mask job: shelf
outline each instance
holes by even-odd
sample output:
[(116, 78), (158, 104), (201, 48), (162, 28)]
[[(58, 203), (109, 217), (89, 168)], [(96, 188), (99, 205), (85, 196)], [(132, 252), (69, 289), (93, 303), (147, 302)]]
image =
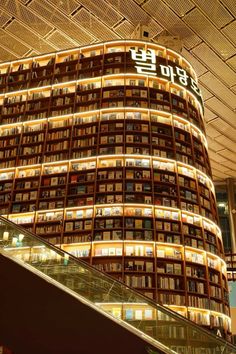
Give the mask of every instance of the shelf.
[[(226, 334), (228, 306), (226, 276), (226, 265), (222, 258), (223, 250), (221, 233), (217, 225), (218, 221), (214, 187), (212, 182), (202, 113), (201, 96), (189, 86), (196, 85), (196, 76), (190, 65), (178, 54), (152, 43), (122, 41), (101, 44), (35, 57), (0, 65), (0, 107), (2, 115), (0, 122), (0, 211), (9, 219), (32, 230), (46, 239), (101, 270), (107, 272), (156, 301), (173, 307), (178, 312), (208, 328), (223, 327)], [(125, 306), (119, 313), (133, 321), (143, 319), (148, 323), (154, 319), (148, 308), (137, 309), (135, 304)], [(154, 66), (161, 71), (153, 72), (148, 65), (142, 66), (133, 53), (143, 46), (154, 51), (158, 58)], [(168, 333), (184, 339), (186, 334), (169, 322)], [(167, 323), (166, 318), (159, 318), (163, 323)], [(160, 336), (165, 334), (160, 325)], [(198, 317), (195, 308), (200, 309)], [(35, 260), (39, 256), (35, 250)]]

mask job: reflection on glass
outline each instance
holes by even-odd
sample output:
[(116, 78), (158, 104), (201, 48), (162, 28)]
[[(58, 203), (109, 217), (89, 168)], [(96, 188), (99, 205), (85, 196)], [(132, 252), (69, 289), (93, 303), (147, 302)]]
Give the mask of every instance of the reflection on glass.
[(163, 307), (156, 304), (150, 300), (132, 290), (125, 285), (98, 271), (80, 260), (75, 259), (75, 258), (63, 251), (54, 247), (43, 240), (12, 223), (0, 217), (0, 250), (7, 256), (16, 260), (22, 265), (26, 264), (33, 269), (42, 273), (60, 284), (84, 300), (111, 316), (131, 330), (140, 335), (156, 348), (162, 348), (168, 353), (196, 354), (231, 353), (236, 353), (236, 349), (230, 344), (211, 334), (175, 313)]

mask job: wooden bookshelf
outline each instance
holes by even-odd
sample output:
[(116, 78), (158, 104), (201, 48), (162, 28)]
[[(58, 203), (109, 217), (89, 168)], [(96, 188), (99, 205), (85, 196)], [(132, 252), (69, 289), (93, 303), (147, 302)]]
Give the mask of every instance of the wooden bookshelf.
[[(108, 273), (151, 298), (173, 309), (207, 328), (220, 330), (226, 338), (230, 332), (226, 266), (223, 257), (223, 245), (219, 228), (214, 187), (212, 182), (203, 117), (202, 101), (197, 89), (197, 79), (191, 65), (177, 53), (154, 44), (137, 41), (128, 42), (124, 40), (94, 45), (0, 64), (0, 209), (2, 215), (34, 232), (76, 256), (82, 258), (100, 270)], [(148, 321), (152, 321), (152, 315), (145, 307), (141, 312), (132, 305), (122, 310), (122, 316), (126, 316), (135, 321), (142, 317)], [(142, 67), (139, 52), (135, 60), (132, 52), (141, 48), (147, 51), (147, 65)], [(156, 55), (156, 73), (152, 71), (150, 52)], [(186, 335), (170, 327), (178, 335)]]

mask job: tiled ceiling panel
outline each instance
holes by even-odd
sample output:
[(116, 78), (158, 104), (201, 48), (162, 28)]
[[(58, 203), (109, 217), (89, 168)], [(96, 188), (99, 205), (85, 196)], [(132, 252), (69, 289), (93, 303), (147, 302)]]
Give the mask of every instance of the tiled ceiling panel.
[(236, 93), (236, 85), (232, 87), (231, 86), (231, 90), (235, 93)]
[(185, 58), (190, 62), (191, 62), (192, 65), (197, 74), (198, 77), (207, 72), (207, 68), (194, 56), (190, 53), (187, 49), (183, 48), (182, 53)]
[(227, 8), (228, 9), (229, 9), (231, 13), (235, 16), (236, 16), (236, 10), (235, 1), (233, 0), (222, 0), (222, 2)]
[(221, 133), (225, 135), (231, 139), (236, 142), (236, 128), (233, 127), (226, 122), (221, 119), (222, 118), (217, 118), (217, 119), (212, 122), (211, 121), (211, 126), (213, 127)]
[(214, 170), (214, 166), (212, 166), (214, 172), (213, 173), (213, 180), (220, 181), (222, 181), (226, 178), (230, 177), (230, 176), (215, 169)]
[(10, 34), (9, 35), (6, 31), (0, 30), (0, 42), (2, 46), (4, 46), (10, 50), (13, 54), (20, 56), (24, 56), (30, 49), (30, 47), (28, 47), (21, 42), (21, 41), (16, 39), (15, 37)]
[(134, 31), (135, 27), (135, 26), (131, 24), (131, 23), (126, 20), (123, 21), (115, 27), (115, 32), (121, 36), (123, 38), (129, 38), (130, 34)]
[(235, 20), (228, 25), (222, 29), (222, 33), (224, 33), (224, 35), (228, 37), (234, 44), (235, 46), (236, 42), (236, 22)]
[(143, 4), (143, 8), (154, 18), (167, 30), (173, 35), (178, 35), (183, 41), (187, 48), (191, 48), (195, 46), (201, 42), (200, 38), (174, 13), (172, 9), (167, 6), (163, 1), (159, 0), (150, 0)]
[[(233, 154), (230, 150), (226, 149), (223, 150), (218, 152), (218, 154), (224, 157), (225, 155), (227, 159), (228, 160), (224, 162), (223, 165), (228, 167), (226, 168), (231, 168), (232, 166), (232, 162), (235, 162), (236, 161), (235, 158), (236, 157), (235, 154)], [(231, 159), (232, 156), (232, 161), (230, 161)]]
[(207, 135), (214, 139), (220, 136), (221, 134), (215, 129), (210, 125), (207, 125), (206, 127), (206, 131)]
[[(226, 149), (223, 150), (218, 152), (220, 155), (226, 156), (228, 160), (234, 161), (235, 159), (235, 152), (233, 152), (226, 148)], [(235, 166), (234, 167), (235, 169)]]
[(132, 0), (106, 0), (108, 4), (109, 4), (116, 9), (118, 13), (119, 13), (128, 20), (135, 26), (139, 24), (139, 23), (144, 24), (148, 26), (151, 38), (156, 36), (158, 34), (163, 30), (163, 27), (161, 26), (149, 16), (147, 12), (145, 11)]
[(226, 158), (216, 153), (210, 149), (209, 150), (209, 155), (213, 160), (217, 162), (222, 163), (227, 161)]
[(231, 110), (220, 101), (220, 100), (215, 97), (214, 97), (207, 100), (206, 105), (209, 109), (216, 113), (220, 116), (227, 122), (231, 125), (235, 127), (236, 127), (236, 113)]
[(199, 9), (203, 11), (203, 12), (213, 23), (219, 29), (225, 26), (235, 18), (230, 14), (230, 13), (219, 1), (213, 0), (194, 0), (195, 3)]
[(4, 26), (12, 17), (12, 16), (3, 11), (0, 11), (0, 27)]
[(174, 0), (176, 1), (170, 0), (165, 0), (165, 3), (172, 8), (173, 11), (180, 17), (182, 17), (188, 12), (195, 7), (192, 1), (190, 0)]
[(224, 61), (220, 59), (206, 43), (203, 43), (198, 46), (192, 50), (192, 52), (202, 63), (208, 67), (211, 72), (217, 76), (224, 82), (229, 86), (235, 85), (236, 83), (236, 72), (231, 69)]
[(217, 115), (210, 110), (205, 106), (204, 111), (204, 116), (205, 122), (207, 122), (211, 121), (217, 117)]
[(211, 150), (216, 151), (214, 152), (219, 152), (219, 151), (224, 149), (224, 146), (223, 146), (215, 141), (215, 140), (209, 137), (208, 138), (208, 142), (211, 148)]
[(183, 18), (184, 22), (200, 35), (200, 37), (208, 43), (223, 59), (227, 59), (236, 53), (236, 49), (230, 41), (226, 39), (226, 37), (218, 31), (214, 25), (201, 13), (199, 9), (194, 9)]
[(98, 39), (99, 38), (103, 41), (111, 39), (117, 39), (121, 38), (116, 33), (106, 26), (94, 16), (90, 13), (84, 8), (81, 8), (76, 14), (73, 18), (73, 19), (85, 28), (86, 28), (88, 32)]
[(54, 5), (62, 11), (67, 15), (69, 15), (75, 11), (79, 6), (79, 3), (75, 0), (49, 0), (47, 1)]
[(52, 5), (47, 2), (49, 1), (43, 0), (34, 0), (29, 3), (28, 7), (32, 10), (36, 12), (45, 20), (52, 25), (60, 29), (73, 39), (77, 40), (81, 44), (89, 43), (94, 37), (89, 34), (86, 30), (77, 24), (73, 21), (68, 21), (68, 18), (61, 12)]
[(63, 33), (62, 33), (57, 30), (54, 31), (54, 32), (50, 34), (47, 38), (47, 40), (52, 46), (56, 46), (59, 49), (72, 48), (78, 45), (79, 44), (75, 42), (77, 41), (73, 41), (67, 36)]
[[(236, 175), (236, 139), (235, 135), (236, 123), (235, 103), (236, 91), (236, 5), (235, 0), (95, 0), (0, 0), (0, 61), (8, 60), (23, 56), (33, 55), (111, 39), (122, 38), (129, 38), (137, 25), (141, 23), (148, 26), (151, 40), (156, 41), (162, 33), (178, 36), (182, 41), (183, 47), (182, 53), (196, 70), (205, 103), (205, 117), (207, 134), (209, 138), (209, 146), (212, 152), (213, 174), (217, 180)], [(226, 159), (223, 165), (222, 158)]]
[(18, 57), (20, 57), (10, 52), (1, 46), (0, 47), (0, 57), (2, 61), (14, 60), (15, 59)]
[(235, 71), (236, 71), (236, 55), (231, 58), (227, 60), (227, 64)]
[(106, 2), (103, 0), (96, 1), (92, 0), (79, 0), (79, 3), (82, 5), (94, 15), (107, 25), (112, 27), (117, 23), (121, 21), (123, 17), (116, 11)]
[(21, 39), (23, 41), (29, 46), (39, 53), (53, 51), (58, 46), (53, 46), (51, 45), (40, 36), (35, 33), (24, 25), (17, 21), (18, 20), (13, 20), (6, 28), (6, 31), (9, 32), (14, 35), (17, 33), (17, 37)]
[(201, 79), (199, 82), (199, 86), (201, 90), (202, 96), (204, 100), (205, 101), (210, 98), (213, 97), (213, 94), (205, 87), (201, 84)]
[(230, 139), (227, 137), (223, 135), (221, 135), (217, 137), (216, 136), (215, 140), (226, 147), (232, 151), (236, 151), (236, 142), (234, 142)]
[(22, 4), (21, 4), (16, 0), (1, 0), (0, 3), (0, 9), (4, 10), (13, 16), (18, 20), (24, 23), (38, 33), (43, 36), (45, 35), (52, 30), (53, 27), (51, 26), (42, 19), (37, 15), (33, 13), (30, 9)]
[(136, 25), (140, 23), (144, 23), (148, 25), (150, 20), (150, 18), (146, 12), (132, 0), (107, 0), (107, 3), (117, 10), (117, 11), (130, 21), (132, 23)]
[(236, 108), (236, 95), (228, 88), (217, 78), (212, 74), (212, 73), (208, 72), (204, 74), (200, 78), (199, 82), (202, 84), (215, 95), (219, 98), (227, 105), (231, 108), (234, 109)]

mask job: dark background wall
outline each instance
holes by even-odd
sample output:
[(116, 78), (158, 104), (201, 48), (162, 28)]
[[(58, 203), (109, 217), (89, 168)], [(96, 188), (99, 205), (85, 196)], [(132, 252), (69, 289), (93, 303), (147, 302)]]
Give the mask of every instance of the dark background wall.
[(117, 354), (145, 354), (149, 345), (141, 339), (109, 319), (80, 302), (71, 296), (5, 257), (0, 254), (0, 343), (4, 344), (12, 350), (14, 354)]

